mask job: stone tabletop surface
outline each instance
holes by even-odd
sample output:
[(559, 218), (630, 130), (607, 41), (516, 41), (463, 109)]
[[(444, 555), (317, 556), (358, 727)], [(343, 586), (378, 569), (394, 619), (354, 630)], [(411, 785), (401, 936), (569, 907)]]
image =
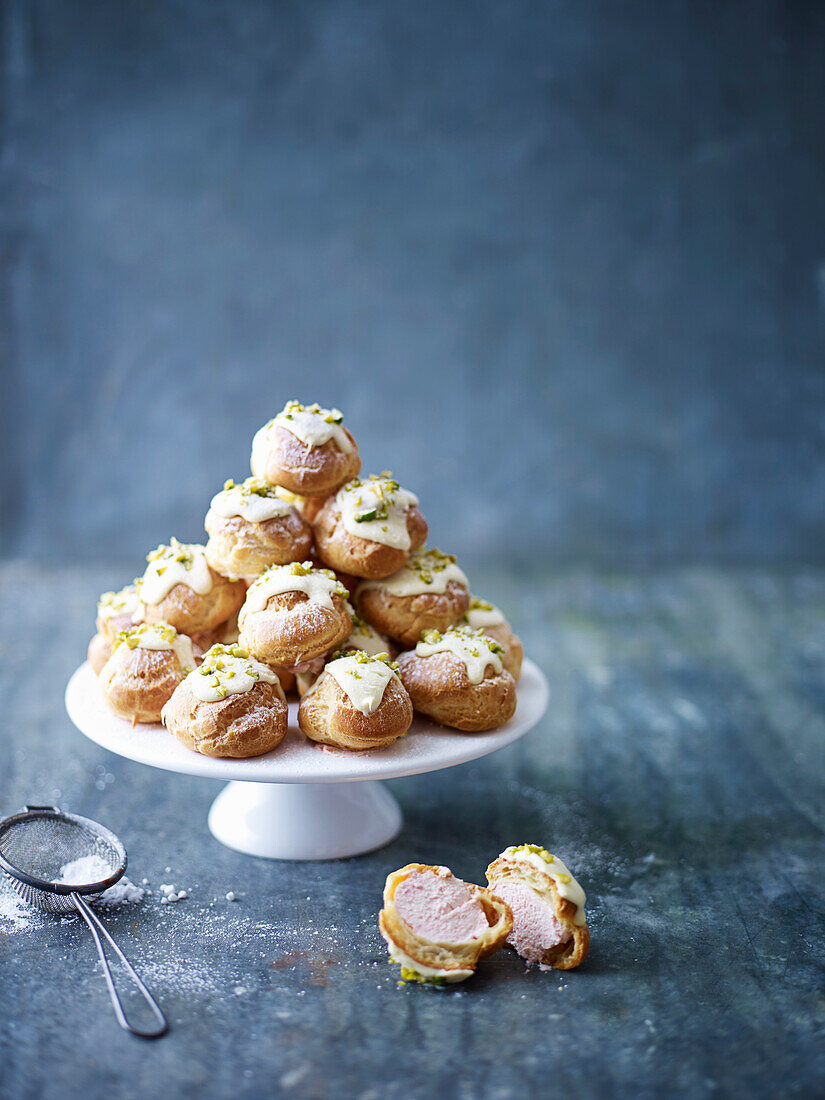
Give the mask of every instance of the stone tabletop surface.
[[(108, 754), (73, 731), (62, 707), (64, 682), (83, 657), (97, 592), (124, 579), (116, 569), (50, 570), (14, 561), (0, 566), (0, 707), (0, 810), (5, 816), (28, 802), (53, 802), (106, 823), (128, 846), (131, 878), (151, 891), (141, 902), (104, 912), (104, 919), (155, 990), (173, 1024), (170, 1035), (150, 1045), (120, 1032), (113, 1019), (90, 937), (81, 922), (27, 913), (0, 887), (0, 1095), (18, 1098), (130, 1096), (397, 1098), (428, 1097), (820, 1095), (825, 1069), (825, 857), (825, 573), (717, 572), (700, 568), (630, 577), (580, 572), (475, 576), (477, 590), (501, 603), (551, 682), (552, 706), (541, 726), (520, 742), (483, 761), (389, 784), (405, 811), (405, 827), (394, 844), (367, 856), (336, 862), (296, 864), (256, 860), (220, 847), (204, 822), (219, 783), (150, 769)], [(506, 949), (485, 962), (473, 980), (447, 991), (399, 984), (375, 925), (385, 874), (411, 860), (444, 864), (475, 882), (503, 846), (524, 841), (544, 843), (568, 862), (587, 891), (592, 953), (578, 972), (541, 974)], [(175, 904), (161, 904), (162, 883), (189, 895)]]

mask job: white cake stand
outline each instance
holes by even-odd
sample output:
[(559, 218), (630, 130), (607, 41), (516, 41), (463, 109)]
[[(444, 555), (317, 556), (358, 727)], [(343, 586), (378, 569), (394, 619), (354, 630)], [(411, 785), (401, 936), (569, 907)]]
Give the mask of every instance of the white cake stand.
[(408, 735), (387, 749), (358, 753), (325, 748), (309, 742), (297, 727), (297, 704), (290, 703), (290, 729), (283, 743), (270, 754), (245, 760), (208, 758), (186, 748), (159, 725), (132, 724), (113, 715), (104, 705), (95, 674), (85, 661), (68, 681), (64, 700), (70, 719), (85, 736), (104, 748), (123, 757), (169, 771), (230, 781), (212, 805), (207, 822), (212, 833), (221, 843), (242, 852), (261, 857), (290, 860), (334, 859), (371, 851), (393, 840), (400, 830), (403, 816), (396, 800), (379, 781), (442, 769), (477, 759), (513, 743), (538, 723), (547, 709), (549, 690), (545, 676), (532, 661), (525, 660), (519, 687), (517, 712), (507, 724), (490, 733), (466, 734), (446, 729), (416, 716)]

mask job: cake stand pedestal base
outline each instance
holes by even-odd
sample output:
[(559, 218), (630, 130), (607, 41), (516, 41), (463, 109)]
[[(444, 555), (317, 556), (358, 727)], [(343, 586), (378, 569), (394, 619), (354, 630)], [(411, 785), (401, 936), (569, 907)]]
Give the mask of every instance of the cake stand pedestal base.
[(403, 817), (397, 801), (380, 782), (370, 781), (326, 783), (269, 783), (231, 781), (213, 802), (208, 819), (209, 829), (216, 839), (232, 849), (259, 857), (284, 860), (325, 860), (358, 855), (378, 848), (392, 841), (400, 831)]

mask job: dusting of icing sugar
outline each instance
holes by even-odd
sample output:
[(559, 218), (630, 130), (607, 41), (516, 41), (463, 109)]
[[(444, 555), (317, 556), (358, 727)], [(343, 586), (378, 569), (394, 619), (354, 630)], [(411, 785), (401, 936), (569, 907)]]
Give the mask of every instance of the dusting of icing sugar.
[(270, 452), (276, 441), (276, 432), (278, 427), (285, 429), (310, 448), (319, 447), (332, 439), (340, 451), (346, 454), (352, 453), (354, 447), (342, 426), (343, 415), (336, 409), (325, 409), (316, 404), (305, 406), (296, 401), (290, 401), (280, 413), (261, 428), (253, 438), (251, 464), (254, 471), (262, 472), (266, 467)]
[(496, 675), (501, 673), (503, 667), (501, 657), (503, 648), (480, 631), (475, 631), (462, 627), (453, 627), (442, 633), (435, 630), (425, 630), (421, 641), (415, 646), (415, 652), (418, 656), (425, 657), (444, 652), (453, 653), (464, 665), (469, 681), (473, 684), (479, 684), (483, 680), (486, 669), (492, 667)]
[(274, 565), (267, 568), (248, 589), (245, 602), (239, 614), (239, 623), (242, 627), (247, 615), (263, 610), (271, 597), (288, 592), (303, 592), (311, 603), (329, 610), (334, 610), (333, 595), (346, 599), (348, 592), (330, 570), (314, 568), (311, 561), (280, 566)]
[(182, 583), (200, 595), (206, 595), (213, 588), (213, 579), (205, 554), (205, 548), (199, 544), (183, 544), (173, 537), (168, 545), (162, 544), (147, 556), (148, 566), (138, 585), (140, 598), (146, 604), (156, 605), (164, 599), (175, 585)]
[[(67, 885), (88, 885), (105, 880), (112, 872), (112, 865), (95, 853), (69, 862), (61, 867), (60, 876), (55, 882)], [(113, 907), (125, 904), (135, 904), (143, 900), (145, 893), (144, 889), (123, 875), (119, 881), (100, 895), (96, 902), (105, 906)]]
[(239, 517), (251, 523), (258, 523), (290, 514), (293, 510), (293, 506), (285, 500), (277, 489), (266, 482), (254, 477), (247, 477), (239, 486), (230, 479), (224, 484), (224, 489), (213, 497), (210, 504), (210, 511), (223, 518)]

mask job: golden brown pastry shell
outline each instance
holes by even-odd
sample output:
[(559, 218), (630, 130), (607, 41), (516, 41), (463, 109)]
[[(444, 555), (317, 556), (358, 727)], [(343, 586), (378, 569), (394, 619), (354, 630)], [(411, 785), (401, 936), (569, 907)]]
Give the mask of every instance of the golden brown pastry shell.
[(383, 587), (366, 587), (357, 594), (358, 607), (364, 618), (379, 631), (406, 645), (415, 645), (421, 638), (425, 629), (435, 629), (442, 632), (454, 624), (468, 611), (470, 599), (469, 592), (466, 586), (456, 581), (450, 580), (443, 593), (424, 593), (405, 596), (392, 595)]
[(513, 633), (512, 629), (508, 623), (502, 623), (482, 628), (486, 635), (496, 641), (503, 647), (504, 651), (502, 658), (502, 663), (506, 671), (508, 671), (517, 683), (520, 678), (524, 654), (523, 646), (519, 637)]
[(552, 905), (556, 918), (571, 932), (571, 939), (545, 951), (540, 962), (559, 970), (567, 970), (577, 968), (589, 952), (590, 936), (587, 924), (577, 925), (573, 922), (577, 909), (574, 903), (560, 895), (553, 879), (528, 863), (500, 856), (487, 867), (486, 875), (491, 891), (495, 892), (496, 884), (507, 880), (531, 887), (547, 902)]
[(229, 695), (216, 702), (200, 701), (185, 680), (176, 689), (163, 710), (162, 720), (169, 732), (190, 749), (210, 757), (247, 758), (270, 752), (283, 741), (288, 729), (288, 709), (281, 686), (259, 681), (246, 693)]
[(320, 511), (313, 524), (316, 550), (321, 560), (331, 568), (363, 578), (377, 579), (388, 576), (402, 567), (412, 551), (423, 545), (427, 538), (428, 528), (426, 521), (417, 507), (413, 506), (408, 510), (406, 519), (411, 545), (409, 550), (402, 550), (351, 534), (344, 525), (340, 506), (335, 498), (330, 498)]
[(145, 604), (145, 621), (150, 622), (167, 622), (179, 632), (191, 636), (213, 630), (230, 618), (242, 605), (246, 595), (246, 585), (241, 581), (232, 581), (218, 573), (210, 566), (213, 587), (203, 596), (183, 583), (173, 586), (163, 600), (156, 604)]
[(415, 709), (443, 725), (466, 732), (478, 732), (498, 728), (511, 718), (516, 708), (516, 687), (512, 676), (505, 670), (497, 674), (488, 666), (483, 680), (477, 685), (470, 682), (463, 662), (452, 653), (442, 652), (423, 657), (411, 650), (398, 656), (398, 674), (410, 695)]
[(105, 618), (99, 615), (96, 618), (96, 631), (112, 642), (116, 641), (118, 633), (141, 623), (143, 620), (142, 615), (136, 619), (127, 614), (125, 615), (117, 615), (109, 618)]
[(173, 650), (154, 651), (122, 644), (116, 648), (100, 672), (98, 681), (105, 701), (111, 710), (120, 717), (136, 722), (149, 723), (160, 721), (161, 710), (189, 670), (182, 669)]
[(95, 674), (98, 675), (108, 660), (113, 651), (113, 641), (98, 631), (92, 638), (89, 643), (87, 651), (87, 658)]
[(387, 683), (381, 703), (372, 714), (364, 714), (355, 708), (344, 691), (332, 676), (322, 672), (313, 685), (301, 698), (298, 714), (299, 727), (313, 741), (355, 751), (385, 748), (407, 732), (413, 720), (413, 708), (408, 693), (394, 676)]
[(312, 528), (293, 507), (289, 513), (260, 522), (250, 522), (239, 516), (223, 517), (210, 510), (206, 515), (205, 528), (209, 536), (205, 549), (207, 561), (215, 571), (227, 577), (240, 578), (249, 582), (253, 580), (270, 565), (280, 565), (307, 559), (312, 546)]
[(394, 898), (396, 889), (412, 872), (433, 873), (443, 877), (455, 877), (446, 868), (413, 863), (391, 873), (387, 878), (383, 896), (384, 905), (379, 915), (379, 929), (390, 947), (396, 946), (414, 962), (433, 969), (474, 971), (479, 960), (499, 950), (505, 942), (512, 928), (512, 915), (506, 903), (489, 890), (470, 883), (466, 883), (483, 908), (489, 924), (488, 930), (476, 940), (467, 943), (451, 944), (439, 943), (422, 939), (399, 916), (395, 907)]
[(319, 447), (309, 447), (284, 427), (277, 424), (264, 461), (260, 466), (253, 455), (251, 466), (253, 475), (304, 497), (326, 496), (334, 493), (360, 472), (361, 462), (357, 445), (349, 430), (343, 428), (354, 449), (348, 455), (340, 450), (332, 438)]
[(286, 592), (271, 597), (263, 609), (242, 616), (239, 634), (239, 644), (257, 658), (272, 666), (289, 668), (322, 655), (349, 636), (352, 625), (343, 597), (336, 594), (332, 596), (333, 609), (328, 609), (310, 601), (304, 592)]

